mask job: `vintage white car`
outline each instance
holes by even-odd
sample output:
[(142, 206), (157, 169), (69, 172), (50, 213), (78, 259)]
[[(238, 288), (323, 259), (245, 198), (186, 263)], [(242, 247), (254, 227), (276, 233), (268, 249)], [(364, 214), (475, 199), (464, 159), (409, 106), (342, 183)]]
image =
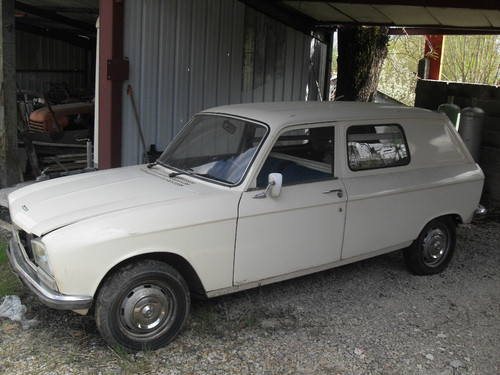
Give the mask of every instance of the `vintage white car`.
[(12, 268), (42, 301), (53, 308), (70, 309), (85, 314), (94, 306), (97, 325), (107, 343), (127, 351), (159, 348), (175, 338), (186, 323), (192, 294), (213, 297), (331, 268), (403, 248), (408, 268), (416, 274), (435, 274), (446, 268), (454, 252), (457, 224), (470, 222), (478, 208), (484, 176), (451, 124), (443, 115), (422, 109), (366, 103), (333, 102), (290, 102), (235, 105), (213, 108), (196, 115), (155, 163), (89, 173), (37, 183), (9, 194), (9, 203), (14, 232), (8, 251)]

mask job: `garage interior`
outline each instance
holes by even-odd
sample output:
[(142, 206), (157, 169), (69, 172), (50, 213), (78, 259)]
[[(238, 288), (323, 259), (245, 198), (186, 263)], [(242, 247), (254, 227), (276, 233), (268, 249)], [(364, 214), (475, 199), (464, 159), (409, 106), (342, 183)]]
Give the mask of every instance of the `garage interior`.
[[(2, 73), (0, 168), (0, 182), (3, 188), (21, 181), (18, 165), (30, 165), (29, 155), (19, 152), (18, 143), (24, 141), (17, 131), (19, 101), (31, 110), (34, 104), (43, 107), (46, 99), (53, 105), (96, 102), (93, 111), (96, 126), (86, 115), (76, 116), (74, 130), (88, 130), (76, 135), (82, 141), (62, 140), (77, 158), (68, 162), (83, 168), (87, 167), (85, 138), (94, 140), (93, 163), (99, 170), (142, 162), (142, 149), (132, 102), (134, 102), (147, 147), (162, 150), (191, 116), (203, 109), (228, 103), (288, 100), (319, 100), (328, 97), (333, 36), (338, 27), (345, 25), (388, 26), (392, 35), (485, 34), (500, 34), (500, 4), (496, 1), (480, 1), (473, 4), (465, 1), (366, 0), (346, 1), (289, 1), (223, 0), (208, 2), (190, 1), (166, 1), (162, 2), (95, 0), (83, 2), (74, 0), (20, 1), (2, 1), (1, 15)], [(486, 113), (483, 135), (483, 145), (480, 163), (487, 175), (486, 190), (490, 205), (498, 206), (500, 201), (494, 192), (499, 191), (500, 115), (498, 111), (500, 95), (498, 86), (490, 88), (474, 85), (457, 89), (457, 84), (423, 81), (417, 91), (416, 105), (433, 110), (441, 103), (445, 103), (450, 90), (461, 92), (457, 97), (461, 108), (471, 106), (473, 96)], [(44, 161), (56, 169), (61, 162), (46, 157)], [(39, 150), (49, 139), (35, 142)]]

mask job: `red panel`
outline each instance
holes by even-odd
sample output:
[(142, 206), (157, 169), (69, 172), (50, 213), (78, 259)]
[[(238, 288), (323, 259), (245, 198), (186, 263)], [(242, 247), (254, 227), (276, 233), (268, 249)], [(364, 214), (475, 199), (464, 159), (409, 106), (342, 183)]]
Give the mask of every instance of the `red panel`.
[(100, 0), (100, 24), (99, 91), (99, 169), (106, 169), (121, 166), (121, 159), (122, 115), (122, 81), (118, 80), (109, 80), (107, 75), (108, 67), (107, 69), (108, 60), (123, 59), (123, 38), (124, 16), (124, 7), (123, 0)]
[(442, 57), (444, 42), (444, 35), (426, 35), (425, 42), (425, 57), (428, 57), (430, 61), (429, 79), (440, 80), (441, 78), (441, 67)]

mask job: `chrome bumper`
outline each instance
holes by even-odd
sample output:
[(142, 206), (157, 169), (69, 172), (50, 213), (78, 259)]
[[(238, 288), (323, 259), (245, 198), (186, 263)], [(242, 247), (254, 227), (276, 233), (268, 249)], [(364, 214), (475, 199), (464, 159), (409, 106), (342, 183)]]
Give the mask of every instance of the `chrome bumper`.
[(477, 216), (481, 216), (486, 214), (487, 213), (487, 209), (483, 206), (482, 205), (478, 205), (478, 207), (475, 212), (476, 217)]
[(42, 283), (36, 272), (27, 264), (22, 252), (22, 250), (14, 237), (10, 240), (7, 252), (12, 270), (13, 270), (24, 284), (46, 305), (52, 308), (63, 310), (82, 310), (89, 309), (92, 305), (94, 299), (90, 296), (77, 296), (65, 295), (51, 289), (49, 287)]

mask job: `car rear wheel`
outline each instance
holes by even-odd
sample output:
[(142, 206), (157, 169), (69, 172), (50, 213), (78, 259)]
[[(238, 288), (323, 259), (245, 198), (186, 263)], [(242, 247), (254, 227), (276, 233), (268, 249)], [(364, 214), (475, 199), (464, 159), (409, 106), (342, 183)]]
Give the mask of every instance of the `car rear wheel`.
[(155, 350), (167, 344), (177, 336), (185, 324), (189, 312), (190, 304), (189, 290), (183, 278), (175, 269), (164, 263), (152, 260), (146, 260), (122, 267), (105, 281), (97, 296), (95, 313), (97, 326), (104, 339), (113, 347), (117, 347), (128, 352), (135, 352), (141, 350)]
[(418, 237), (409, 248), (405, 249), (404, 256), (407, 266), (414, 274), (421, 275), (426, 275), (439, 273), (443, 271), (451, 260), (454, 252), (456, 240), (456, 229), (455, 224), (450, 217), (442, 217), (433, 220), (426, 225)]

